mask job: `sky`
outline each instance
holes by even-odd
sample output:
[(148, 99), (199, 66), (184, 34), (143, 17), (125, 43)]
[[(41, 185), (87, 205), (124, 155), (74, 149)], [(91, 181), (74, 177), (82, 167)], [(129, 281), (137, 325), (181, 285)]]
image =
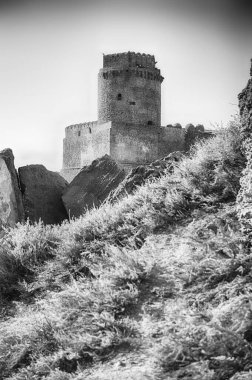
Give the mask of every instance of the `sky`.
[(155, 55), (157, 65), (165, 79), (162, 84), (162, 125), (180, 122), (184, 128), (187, 123), (202, 124), (208, 129), (226, 125), (238, 109), (237, 95), (245, 86), (249, 77), (250, 61), (252, 57), (252, 1), (240, 0), (70, 0), (0, 0), (0, 150), (8, 147), (13, 150), (16, 167), (32, 164), (43, 164), (50, 170), (59, 171), (62, 166), (63, 140), (65, 127), (72, 124), (97, 120), (97, 74), (102, 65), (102, 55), (131, 51)]

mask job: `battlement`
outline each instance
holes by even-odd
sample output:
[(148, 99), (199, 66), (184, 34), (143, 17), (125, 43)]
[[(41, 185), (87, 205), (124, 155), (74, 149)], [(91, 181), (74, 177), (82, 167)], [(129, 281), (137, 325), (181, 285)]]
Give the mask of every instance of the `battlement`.
[(65, 129), (65, 135), (68, 136), (73, 134), (77, 134), (81, 132), (87, 132), (91, 133), (93, 129), (93, 128), (97, 126), (97, 121), (92, 121), (90, 122), (75, 124), (68, 126)]
[(156, 64), (154, 55), (145, 54), (130, 52), (124, 52), (126, 53), (111, 54), (107, 55), (103, 55), (103, 68), (124, 68), (128, 67), (147, 68), (154, 69)]
[(119, 77), (125, 77), (133, 76), (143, 78), (149, 80), (155, 80), (161, 82), (165, 79), (160, 75), (160, 70), (156, 68), (152, 69), (138, 68), (127, 68), (119, 70), (114, 68), (112, 69), (101, 69), (98, 75), (104, 79), (109, 79)]
[(87, 127), (93, 127), (97, 125), (97, 121), (90, 121), (92, 122), (80, 123), (71, 125), (66, 127), (65, 130), (66, 131), (68, 131), (74, 129), (79, 129), (77, 128), (81, 129)]

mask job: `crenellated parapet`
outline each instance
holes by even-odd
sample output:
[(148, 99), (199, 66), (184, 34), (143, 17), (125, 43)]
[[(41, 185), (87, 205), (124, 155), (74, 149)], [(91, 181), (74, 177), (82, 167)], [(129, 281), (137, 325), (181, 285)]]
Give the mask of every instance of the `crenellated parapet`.
[(95, 128), (97, 125), (97, 121), (92, 121), (90, 122), (75, 124), (68, 126), (65, 129), (65, 136), (79, 135), (80, 137), (81, 133), (92, 133), (94, 127)]
[(128, 52), (123, 52), (125, 53), (112, 54), (104, 55), (103, 58), (103, 68), (129, 67), (150, 68), (154, 69), (156, 64), (154, 55), (144, 54), (146, 53), (140, 54), (142, 53)]

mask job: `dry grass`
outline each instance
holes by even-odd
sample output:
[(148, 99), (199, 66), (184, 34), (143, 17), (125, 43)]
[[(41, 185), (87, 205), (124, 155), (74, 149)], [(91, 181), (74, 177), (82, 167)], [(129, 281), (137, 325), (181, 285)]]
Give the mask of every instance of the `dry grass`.
[[(239, 147), (236, 130), (234, 125), (227, 131), (223, 131), (216, 137), (203, 143), (198, 143), (191, 155), (179, 163), (172, 174), (167, 174), (138, 188), (136, 192), (113, 205), (107, 203), (75, 220), (64, 223), (60, 226), (20, 225), (6, 233), (1, 242), (0, 257), (1, 262), (0, 279), (1, 300), (4, 306), (0, 328), (0, 368), (3, 378), (15, 380), (49, 380), (110, 379), (117, 378), (119, 372), (122, 379), (176, 379), (181, 378), (204, 379), (229, 379), (236, 374), (249, 371), (248, 363), (251, 359), (250, 337), (250, 275), (252, 260), (241, 234), (234, 210), (229, 206), (221, 211), (221, 202), (234, 202), (239, 186), (239, 179), (244, 163)], [(122, 354), (127, 361), (118, 366), (118, 359)]]

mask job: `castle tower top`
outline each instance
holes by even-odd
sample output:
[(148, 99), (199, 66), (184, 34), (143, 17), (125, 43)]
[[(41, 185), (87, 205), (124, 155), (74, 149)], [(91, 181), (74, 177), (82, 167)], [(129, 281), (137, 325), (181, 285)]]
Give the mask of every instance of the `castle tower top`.
[(144, 68), (155, 69), (155, 64), (156, 64), (154, 55), (136, 53), (132, 52), (126, 52), (128, 53), (123, 53), (104, 55), (103, 58), (103, 68), (124, 68), (128, 67), (137, 68)]
[(156, 65), (155, 59), (154, 55), (126, 52), (128, 53), (122, 53), (103, 55), (103, 68), (99, 70), (98, 79), (98, 122), (101, 124), (109, 121), (130, 124), (148, 125), (161, 126), (161, 84), (164, 79)]

